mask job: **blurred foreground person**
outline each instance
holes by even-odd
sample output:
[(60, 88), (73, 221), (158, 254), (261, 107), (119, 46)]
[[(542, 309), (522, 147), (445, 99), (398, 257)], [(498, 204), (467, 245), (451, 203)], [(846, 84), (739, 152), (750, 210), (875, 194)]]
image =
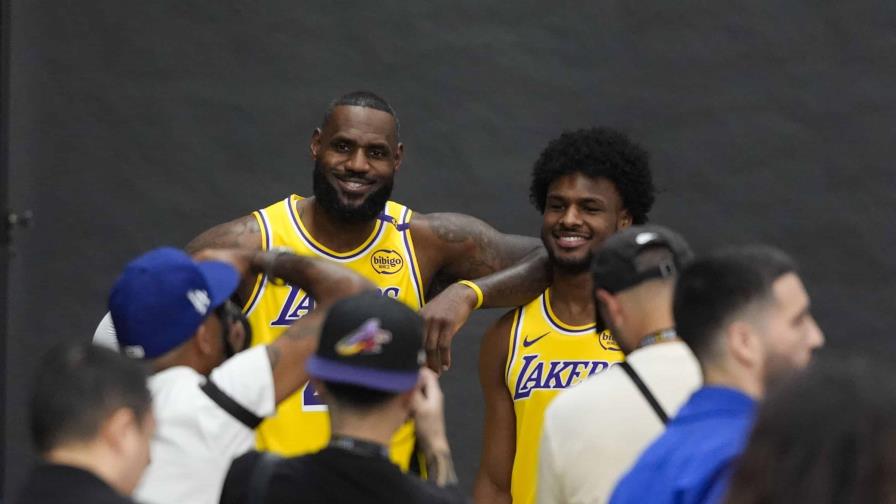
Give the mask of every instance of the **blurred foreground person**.
[[(152, 460), (135, 493), (135, 499), (148, 504), (216, 503), (229, 465), (234, 458), (252, 448), (257, 424), (306, 381), (305, 360), (313, 353), (324, 310), (337, 299), (373, 287), (353, 272), (327, 261), (281, 253), (229, 250), (207, 251), (200, 255), (206, 260), (195, 261), (183, 251), (162, 247), (131, 261), (117, 281), (108, 301), (121, 348), (127, 355), (144, 360), (154, 373), (148, 380), (158, 427), (151, 443)], [(323, 309), (291, 325), (278, 340), (243, 351), (250, 343), (243, 325), (233, 319), (229, 298), (236, 289), (242, 274), (262, 271), (269, 279), (280, 279), (314, 293)]]
[(758, 400), (773, 386), (809, 364), (813, 350), (823, 345), (824, 338), (810, 311), (809, 298), (791, 259), (781, 251), (768, 247), (743, 247), (715, 253), (696, 260), (684, 270), (676, 285), (673, 311), (679, 335), (696, 355), (703, 372), (704, 386), (694, 393), (669, 424), (664, 434), (651, 444), (615, 489), (610, 502), (614, 504), (716, 503), (724, 496), (732, 463), (743, 450)]
[(701, 383), (700, 367), (692, 353), (677, 335), (672, 312), (674, 286), (677, 276), (693, 255), (688, 245), (677, 233), (659, 225), (631, 226), (608, 238), (596, 253), (591, 268), (595, 301), (601, 319), (610, 330), (626, 357), (626, 361), (560, 394), (547, 410), (540, 444), (538, 495), (538, 504), (596, 504), (606, 502), (618, 479), (635, 461), (646, 446), (662, 432), (669, 415), (674, 415)]
[(124, 504), (133, 502), (127, 496), (132, 493), (149, 461), (149, 444), (154, 428), (150, 393), (147, 387), (147, 374), (141, 366), (110, 350), (88, 345), (68, 345), (55, 348), (45, 356), (36, 374), (30, 406), (30, 426), (34, 443), (42, 458), (42, 463), (33, 469), (15, 503), (24, 504)]
[[(283, 459), (268, 453), (251, 452), (235, 461), (227, 477), (221, 497), (222, 504), (248, 503), (371, 504), (455, 503), (465, 501), (456, 486), (457, 482), (445, 430), (442, 395), (435, 373), (425, 368), (423, 320), (410, 308), (386, 296), (366, 292), (334, 304), (322, 328), (318, 350), (307, 364), (314, 385), (329, 408), (332, 435), (326, 448), (314, 454)], [(402, 472), (389, 458), (388, 446), (394, 434), (412, 414), (415, 419), (418, 439), (426, 459), (429, 481)]]
[(729, 504), (782, 504), (801, 503), (824, 504), (896, 504), (896, 376), (891, 363), (856, 357), (848, 359), (823, 359), (811, 366), (807, 373), (769, 395), (760, 408), (754, 429), (743, 455), (736, 465), (727, 500)]

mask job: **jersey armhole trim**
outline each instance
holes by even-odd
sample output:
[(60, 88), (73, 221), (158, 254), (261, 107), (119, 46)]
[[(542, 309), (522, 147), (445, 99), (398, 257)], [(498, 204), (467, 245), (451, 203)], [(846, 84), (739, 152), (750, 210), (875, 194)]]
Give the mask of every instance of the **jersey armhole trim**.
[(415, 250), (410, 229), (410, 222), (413, 212), (408, 208), (404, 206), (404, 212), (399, 223), (406, 226), (405, 230), (400, 231), (403, 236), (403, 240), (408, 257), (408, 260), (411, 264), (411, 275), (416, 291), (418, 301), (421, 308), (425, 303), (425, 298), (419, 268), (416, 259)]
[[(267, 283), (266, 275), (260, 274), (257, 278), (251, 294), (243, 307), (243, 313), (248, 316), (251, 313), (258, 301), (262, 296)], [(258, 210), (252, 214), (258, 223), (261, 234), (262, 242), (262, 251), (269, 251), (272, 247), (271, 243), (272, 239), (271, 233), (263, 210)]]
[(519, 335), (521, 329), (523, 317), (524, 307), (518, 307), (514, 313), (514, 317), (510, 332), (508, 354), (507, 361), (505, 365), (505, 384), (510, 388), (510, 375), (516, 352)]

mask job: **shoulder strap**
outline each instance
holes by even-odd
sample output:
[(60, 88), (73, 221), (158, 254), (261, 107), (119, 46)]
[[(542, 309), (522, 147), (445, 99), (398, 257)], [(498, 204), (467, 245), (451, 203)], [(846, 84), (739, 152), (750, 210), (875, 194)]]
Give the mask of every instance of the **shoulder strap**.
[(248, 491), (248, 504), (264, 504), (266, 497), (268, 487), (276, 465), (282, 458), (274, 453), (266, 452), (261, 452), (260, 456), (251, 474)]
[(664, 425), (668, 424), (669, 419), (666, 413), (655, 397), (640, 377), (627, 361), (622, 361), (619, 365), (628, 375), (655, 412)]
[(220, 407), (234, 418), (249, 428), (254, 430), (264, 419), (259, 417), (238, 403), (219, 388), (211, 379), (207, 379), (205, 383), (199, 387), (208, 397)]

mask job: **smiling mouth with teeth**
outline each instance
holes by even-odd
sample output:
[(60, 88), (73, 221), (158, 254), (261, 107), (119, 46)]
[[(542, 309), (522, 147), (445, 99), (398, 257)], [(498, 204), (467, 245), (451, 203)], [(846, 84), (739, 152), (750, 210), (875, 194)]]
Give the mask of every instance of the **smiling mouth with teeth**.
[(364, 190), (368, 187), (373, 185), (372, 181), (363, 180), (355, 179), (347, 179), (336, 177), (337, 180), (342, 187), (346, 190), (352, 192), (360, 191)]
[(566, 235), (556, 236), (555, 234), (556, 243), (562, 247), (573, 247), (581, 245), (587, 242), (588, 238), (578, 235)]

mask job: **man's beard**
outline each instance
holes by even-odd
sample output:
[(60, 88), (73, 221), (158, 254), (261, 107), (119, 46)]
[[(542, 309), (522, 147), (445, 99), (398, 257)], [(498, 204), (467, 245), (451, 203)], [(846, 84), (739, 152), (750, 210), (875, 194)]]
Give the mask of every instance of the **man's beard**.
[(763, 388), (766, 395), (780, 387), (791, 380), (803, 371), (784, 356), (776, 355), (769, 355), (766, 359), (763, 369)]
[(358, 206), (347, 206), (340, 199), (337, 189), (327, 180), (323, 166), (320, 161), (316, 159), (313, 177), (313, 190), (316, 201), (329, 215), (344, 223), (360, 223), (367, 222), (377, 217), (383, 210), (391, 195), (394, 180), (388, 179), (382, 186), (371, 193)]
[(572, 275), (579, 274), (589, 270), (593, 254), (590, 250), (583, 258), (577, 259), (568, 259), (555, 256), (554, 249), (542, 235), (542, 241), (548, 253), (551, 265), (564, 273)]

